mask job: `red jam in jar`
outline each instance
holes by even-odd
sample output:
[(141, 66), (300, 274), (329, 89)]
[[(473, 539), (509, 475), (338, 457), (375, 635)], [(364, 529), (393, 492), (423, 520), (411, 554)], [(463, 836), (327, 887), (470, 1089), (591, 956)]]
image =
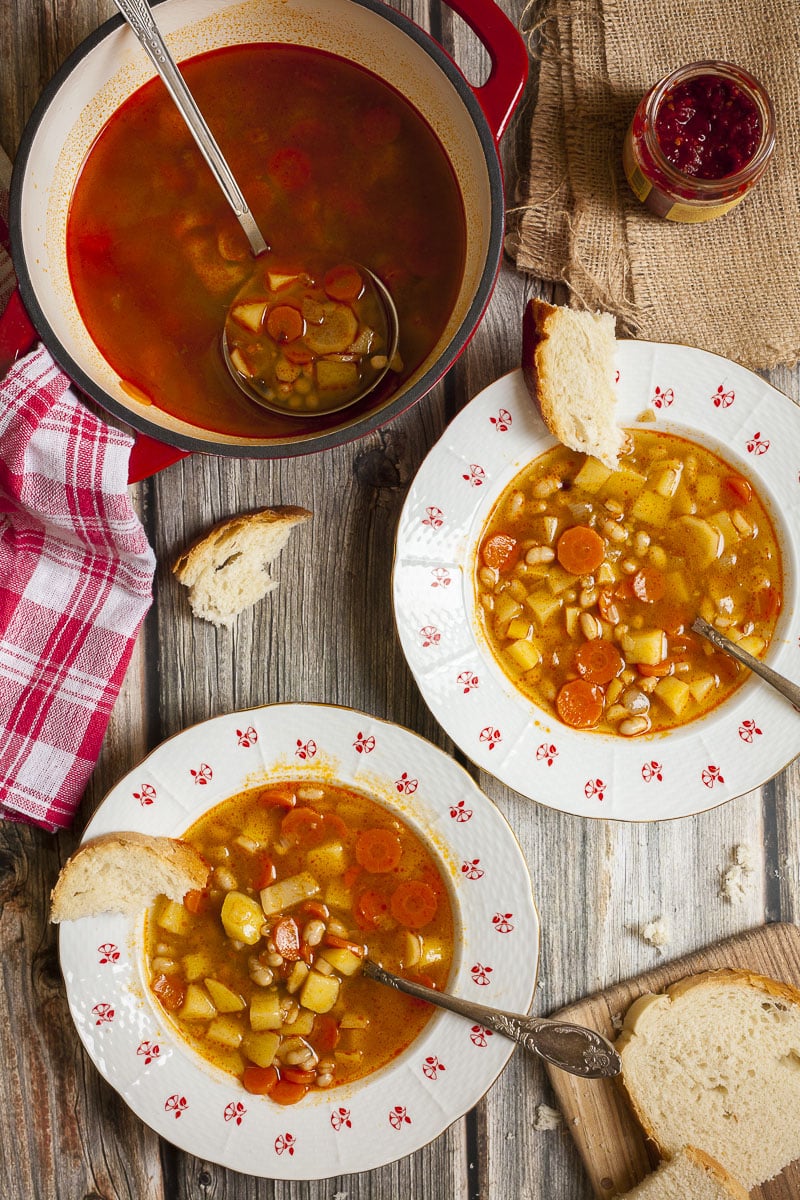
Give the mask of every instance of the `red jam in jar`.
[(632, 191), (656, 214), (678, 222), (699, 222), (717, 217), (737, 205), (762, 174), (773, 152), (775, 141), (774, 114), (769, 97), (761, 85), (744, 70), (729, 63), (701, 62), (677, 69), (654, 87), (640, 102), (624, 143), (623, 166)]

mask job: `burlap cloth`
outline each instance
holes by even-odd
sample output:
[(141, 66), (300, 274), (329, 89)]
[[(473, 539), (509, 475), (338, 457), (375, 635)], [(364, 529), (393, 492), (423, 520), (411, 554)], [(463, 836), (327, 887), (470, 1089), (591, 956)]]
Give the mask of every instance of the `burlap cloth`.
[[(531, 129), (530, 171), (524, 176), (519, 206), (510, 216), (509, 247), (519, 267), (544, 279), (567, 283), (574, 305), (608, 309), (619, 317), (620, 332), (654, 341), (678, 342), (714, 351), (754, 368), (793, 365), (800, 359), (800, 0), (546, 0), (540, 29), (541, 70)], [(621, 168), (621, 144), (638, 101), (649, 87), (678, 65), (706, 58), (730, 60), (751, 71), (771, 93), (777, 116), (777, 149), (764, 177), (740, 205), (721, 218), (695, 225), (673, 223), (652, 215), (631, 194)]]

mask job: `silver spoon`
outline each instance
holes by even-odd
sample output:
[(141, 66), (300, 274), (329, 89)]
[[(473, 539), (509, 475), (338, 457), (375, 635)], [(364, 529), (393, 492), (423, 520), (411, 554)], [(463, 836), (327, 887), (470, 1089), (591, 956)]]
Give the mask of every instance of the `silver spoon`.
[[(177, 107), (246, 236), (254, 258), (271, 249), (262, 234), (227, 162), (182, 76), (156, 24), (147, 0), (115, 0), (115, 4), (151, 61)], [(386, 287), (369, 268), (356, 264), (364, 279), (364, 293), (359, 299), (371, 300), (385, 316), (385, 343), (381, 357), (387, 361), (381, 368), (359, 370), (358, 391), (343, 392), (339, 400), (332, 394), (324, 408), (293, 413), (292, 409), (274, 401), (271, 389), (236, 368), (231, 359), (228, 343), (229, 314), (222, 338), (224, 360), (234, 381), (255, 402), (282, 415), (323, 416), (356, 403), (376, 387), (392, 367), (398, 344), (399, 320), (395, 305)], [(238, 295), (231, 307), (237, 304)]]
[(691, 629), (706, 639), (718, 649), (732, 657), (755, 673), (780, 693), (796, 707), (800, 709), (800, 687), (787, 679), (766, 664), (743, 649), (698, 615), (691, 625)]
[(464, 1000), (392, 974), (370, 959), (363, 961), (363, 974), (369, 978), (442, 1008), (457, 1013), (518, 1043), (558, 1068), (584, 1078), (600, 1078), (618, 1075), (621, 1070), (621, 1060), (611, 1044), (596, 1031), (571, 1023), (505, 1012)]

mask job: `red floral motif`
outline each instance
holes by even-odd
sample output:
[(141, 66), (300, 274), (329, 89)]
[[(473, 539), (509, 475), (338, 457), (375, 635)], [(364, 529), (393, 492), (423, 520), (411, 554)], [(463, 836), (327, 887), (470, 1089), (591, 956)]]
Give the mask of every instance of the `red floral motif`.
[(313, 759), (317, 752), (317, 745), (312, 739), (304, 743), (299, 737), (296, 741), (295, 755), (302, 760)]
[(620, 373), (619, 369), (616, 369), (614, 375), (614, 384), (618, 384), (620, 380)]
[(445, 1071), (446, 1067), (440, 1062), (436, 1056), (431, 1055), (426, 1057), (422, 1065), (422, 1070), (425, 1076), (430, 1080), (435, 1081), (438, 1077), (439, 1073)]
[(148, 1040), (143, 1040), (136, 1049), (137, 1056), (143, 1057), (145, 1065), (149, 1065), (154, 1060), (159, 1058), (161, 1054), (160, 1044), (151, 1042)]
[(732, 390), (725, 390), (724, 385), (720, 384), (717, 389), (712, 398), (714, 406), (720, 408), (729, 408), (734, 402), (736, 393)]
[(701, 773), (701, 778), (703, 783), (708, 789), (719, 783), (724, 783), (724, 777), (722, 776), (720, 767), (715, 765), (708, 765)]
[(444, 567), (435, 567), (431, 571), (433, 578), (432, 588), (441, 587), (448, 587), (451, 583), (451, 577), (448, 569)]
[(604, 781), (600, 779), (589, 779), (584, 786), (584, 793), (587, 799), (595, 798), (600, 802), (604, 801), (604, 796), (606, 785)]
[(201, 763), (198, 770), (191, 769), (190, 773), (194, 779), (194, 783), (198, 785), (207, 785), (213, 776), (213, 770), (207, 763)]
[(559, 752), (554, 744), (542, 743), (537, 748), (535, 757), (537, 761), (544, 761), (548, 767), (551, 767)]
[(460, 673), (457, 678), (457, 683), (463, 687), (464, 695), (479, 687), (479, 677), (470, 670), (465, 670)]
[(473, 1025), (470, 1031), (470, 1040), (477, 1048), (485, 1048), (488, 1043), (488, 1039), (493, 1036), (493, 1031), (480, 1025)]
[(501, 407), (496, 418), (493, 416), (488, 418), (498, 432), (506, 432), (511, 427), (513, 420), (511, 413), (507, 410)]
[(172, 1112), (176, 1119), (179, 1119), (183, 1113), (187, 1110), (189, 1106), (186, 1097), (175, 1093), (166, 1100), (164, 1107), (166, 1112)]
[(491, 726), (487, 726), (479, 733), (479, 742), (487, 744), (489, 751), (493, 750), (498, 743), (502, 740), (501, 734), (499, 730)]
[(479, 963), (475, 963), (471, 968), (471, 973), (473, 981), (477, 986), (488, 986), (491, 982), (489, 977), (494, 969), (489, 966), (484, 966)]
[(407, 1115), (407, 1110), (405, 1106), (397, 1105), (389, 1112), (388, 1116), (389, 1122), (395, 1130), (400, 1130), (404, 1124), (411, 1124), (411, 1118)]
[(412, 795), (417, 791), (419, 784), (418, 779), (409, 777), (407, 772), (403, 772), (400, 777), (395, 783), (396, 790), (400, 793), (407, 795)]
[(115, 1016), (115, 1011), (112, 1005), (106, 1002), (100, 1002), (92, 1007), (91, 1011), (97, 1017), (96, 1024), (98, 1026), (112, 1022)]
[(740, 726), (738, 732), (741, 740), (750, 745), (756, 736), (762, 736), (762, 730), (756, 725), (755, 721), (751, 719), (746, 719)]
[(147, 783), (142, 785), (139, 792), (133, 792), (133, 798), (138, 800), (142, 806), (148, 806), (152, 804), (156, 798), (157, 794), (156, 788), (152, 785)]
[(239, 1101), (232, 1101), (225, 1106), (223, 1117), (226, 1122), (234, 1121), (237, 1126), (241, 1126), (243, 1117), (246, 1114), (247, 1110), (243, 1103)]
[(501, 913), (497, 912), (492, 918), (492, 923), (496, 931), (502, 934), (507, 934), (513, 931), (515, 927), (512, 921), (513, 913)]
[(756, 432), (747, 442), (747, 452), (759, 455), (763, 454), (770, 448), (770, 440), (762, 437), (760, 432)]
[(644, 763), (641, 769), (642, 776), (645, 783), (649, 783), (654, 780), (661, 783), (663, 780), (663, 765), (656, 760), (652, 760)]
[(663, 390), (656, 385), (652, 401), (653, 406), (658, 409), (670, 407), (673, 403), (675, 398), (674, 394), (674, 390), (670, 388)]
[(345, 1107), (339, 1107), (331, 1113), (330, 1121), (333, 1128), (337, 1132), (343, 1128), (352, 1128), (352, 1123), (350, 1110)]
[(466, 802), (462, 799), (450, 807), (450, 817), (460, 823), (468, 822), (473, 816), (473, 810), (466, 808)]
[(441, 633), (435, 626), (427, 625), (420, 629), (419, 633), (422, 639), (422, 644), (423, 648), (428, 648), (433, 645), (437, 645), (441, 639)]
[(468, 880), (479, 880), (485, 875), (485, 871), (480, 866), (480, 860), (477, 858), (471, 861), (465, 860), (461, 866), (461, 871)]
[(440, 528), (443, 523), (443, 510), (435, 506), (430, 506), (426, 508), (426, 515), (421, 524), (427, 525), (433, 528)]
[(376, 741), (375, 737), (371, 735), (367, 736), (359, 731), (353, 744), (354, 747), (358, 753), (369, 754), (375, 749)]
[(244, 748), (249, 748), (258, 741), (258, 734), (256, 729), (251, 725), (244, 730), (236, 730), (236, 734), (238, 745)]
[(294, 1155), (296, 1143), (296, 1136), (289, 1132), (277, 1136), (274, 1143), (275, 1152), (281, 1156), (285, 1151), (290, 1157)]
[(469, 486), (477, 487), (481, 486), (485, 480), (485, 471), (483, 467), (478, 464), (470, 464), (469, 473), (461, 477), (471, 485)]
[(97, 947), (100, 965), (117, 962), (120, 957), (120, 952), (117, 946), (112, 943), (104, 943)]

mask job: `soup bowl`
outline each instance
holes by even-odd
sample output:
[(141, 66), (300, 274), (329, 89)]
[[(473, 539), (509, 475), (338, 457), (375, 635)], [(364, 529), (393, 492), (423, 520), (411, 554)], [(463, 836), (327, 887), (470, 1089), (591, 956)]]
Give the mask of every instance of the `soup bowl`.
[[(145, 436), (173, 447), (173, 458), (192, 451), (244, 457), (286, 457), (326, 448), (361, 436), (418, 402), (452, 365), (469, 340), (489, 300), (499, 266), (504, 224), (504, 196), (497, 145), (522, 91), (527, 71), (527, 52), (516, 29), (490, 0), (458, 0), (453, 4), (487, 48), (492, 65), (486, 84), (473, 89), (443, 49), (408, 19), (376, 0), (330, 0), (321, 11), (315, 0), (289, 0), (277, 6), (258, 0), (164, 0), (157, 5), (157, 20), (178, 62), (215, 49), (258, 43), (297, 45), (339, 56), (381, 78), (413, 106), (436, 135), (456, 180), (465, 212), (466, 240), (463, 276), (441, 332), (427, 356), (392, 394), (377, 393), (350, 409), (326, 418), (280, 419), (254, 436), (219, 432), (189, 418), (179, 418), (132, 394), (95, 344), (76, 301), (67, 260), (67, 229), (70, 200), (86, 155), (110, 118), (153, 74), (149, 61), (120, 16), (108, 21), (80, 45), (46, 87), (25, 130), (12, 177), (10, 215), (12, 250), (24, 304), (53, 357), (87, 395)], [(138, 474), (148, 473), (145, 455), (139, 454)]]
[[(245, 1090), (238, 1078), (198, 1055), (153, 997), (146, 955), (146, 918), (108, 914), (61, 924), (60, 955), (71, 1014), (85, 1048), (99, 1070), (137, 1115), (167, 1140), (203, 1158), (249, 1174), (281, 1178), (317, 1178), (373, 1168), (418, 1150), (476, 1103), (513, 1053), (513, 1044), (459, 1017), (437, 1010), (414, 1040), (391, 1062), (351, 1083), (311, 1092), (288, 1108)], [(85, 831), (85, 839), (123, 830), (178, 838), (206, 814), (245, 790), (280, 784), (338, 786), (368, 797), (401, 821), (424, 843), (447, 887), (455, 930), (448, 991), (506, 1010), (527, 1012), (536, 983), (540, 929), (525, 859), (505, 819), (462, 768), (445, 753), (406, 729), (349, 709), (314, 704), (284, 704), (227, 714), (189, 728), (162, 744), (110, 791)]]

